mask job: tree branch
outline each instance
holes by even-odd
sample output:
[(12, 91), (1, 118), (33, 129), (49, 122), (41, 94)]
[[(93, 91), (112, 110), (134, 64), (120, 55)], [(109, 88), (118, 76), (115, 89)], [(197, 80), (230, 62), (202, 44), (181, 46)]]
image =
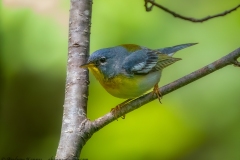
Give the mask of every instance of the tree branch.
[[(214, 18), (227, 15), (228, 14), (236, 10), (240, 7), (240, 4), (239, 4), (235, 7), (229, 10), (225, 11), (221, 13), (210, 16), (209, 16), (199, 19), (194, 18), (190, 17), (183, 16), (179, 14), (174, 12), (163, 6), (154, 2), (154, 0), (143, 0), (145, 1), (145, 5), (144, 5), (147, 12), (151, 11), (153, 7), (154, 6), (155, 6), (174, 16), (174, 17), (189, 21), (194, 22), (203, 22), (208, 20)], [(149, 2), (152, 5), (148, 6)]]
[(88, 71), (79, 68), (80, 65), (86, 62), (89, 55), (89, 47), (90, 31), (92, 7), (92, 0), (71, 0), (70, 14), (69, 25), (69, 41), (67, 71), (67, 75), (65, 93), (64, 110), (63, 115), (61, 135), (59, 144), (56, 155), (56, 159), (78, 159), (82, 148), (86, 142), (92, 135), (86, 132), (81, 132), (83, 127), (90, 122), (86, 119), (87, 113), (88, 87), (89, 82), (88, 77)]
[[(152, 92), (142, 96), (130, 102), (114, 112), (114, 115), (110, 112), (103, 116), (93, 121), (89, 121), (87, 118), (88, 83), (89, 85), (88, 75), (88, 71), (79, 67), (80, 65), (85, 63), (89, 55), (89, 46), (90, 32), (91, 18), (92, 0), (71, 0), (69, 27), (69, 45), (67, 69), (67, 74), (65, 94), (64, 109), (63, 115), (61, 135), (56, 155), (56, 159), (78, 159), (83, 147), (87, 141), (94, 133), (113, 121), (122, 116), (157, 98)], [(240, 62), (236, 61), (239, 56), (240, 58), (240, 47), (234, 51), (218, 60), (194, 72), (160, 88), (161, 95), (165, 95), (192, 82), (217, 70), (230, 64), (240, 67)], [(160, 8), (173, 15), (188, 20), (189, 18), (177, 14), (161, 6), (161, 7)], [(204, 18), (207, 20), (211, 18), (227, 14), (237, 9), (240, 5), (239, 5), (233, 9), (218, 15), (212, 16), (209, 18)], [(145, 3), (151, 3), (150, 10), (154, 5), (159, 7), (159, 5), (152, 1), (145, 0)], [(197, 22), (201, 20), (193, 20)], [(191, 17), (190, 21), (192, 21)]]
[[(179, 79), (160, 88), (161, 95), (165, 95), (184, 86), (209, 74), (228, 65), (232, 64), (236, 66), (240, 67), (240, 62), (236, 61), (238, 60), (236, 59), (240, 57), (240, 47), (232, 52), (216, 61), (210, 64)], [(111, 112), (91, 122), (92, 123), (93, 131), (95, 132), (97, 131), (111, 122), (120, 117), (140, 107), (145, 104), (154, 100), (158, 97), (152, 92), (151, 92), (136, 99), (132, 101), (125, 105), (115, 112), (114, 116)]]

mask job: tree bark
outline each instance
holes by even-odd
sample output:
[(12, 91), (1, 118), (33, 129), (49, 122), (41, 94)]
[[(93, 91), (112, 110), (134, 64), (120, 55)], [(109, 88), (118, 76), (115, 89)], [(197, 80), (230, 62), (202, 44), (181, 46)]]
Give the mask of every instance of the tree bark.
[(81, 132), (82, 128), (88, 123), (87, 116), (88, 85), (89, 83), (88, 71), (80, 68), (79, 66), (87, 61), (89, 54), (90, 30), (91, 23), (92, 1), (90, 0), (71, 0), (69, 23), (69, 39), (68, 50), (67, 73), (65, 95), (64, 108), (62, 124), (61, 135), (59, 145), (57, 150), (56, 159), (78, 159), (82, 148), (91, 135), (85, 132)]

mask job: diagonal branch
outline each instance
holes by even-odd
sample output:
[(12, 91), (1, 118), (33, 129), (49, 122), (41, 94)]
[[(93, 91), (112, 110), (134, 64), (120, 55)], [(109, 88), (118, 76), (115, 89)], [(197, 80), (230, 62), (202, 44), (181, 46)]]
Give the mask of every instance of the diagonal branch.
[[(232, 52), (216, 61), (210, 64), (179, 79), (160, 88), (161, 95), (165, 95), (184, 86), (197, 80), (207, 75), (224, 67), (231, 64), (240, 67), (240, 62), (236, 61), (238, 60), (236, 59), (240, 57), (240, 47)], [(93, 121), (92, 122), (92, 126), (95, 129), (92, 129), (96, 132), (97, 131), (111, 122), (120, 117), (138, 108), (147, 103), (152, 101), (157, 98), (157, 96), (151, 92), (136, 99), (130, 102), (115, 112), (115, 116), (110, 112), (103, 116)]]
[[(174, 16), (174, 17), (189, 21), (194, 22), (203, 22), (208, 20), (214, 18), (227, 15), (228, 14), (236, 10), (240, 7), (240, 4), (239, 4), (235, 7), (229, 10), (227, 10), (221, 13), (210, 16), (209, 16), (199, 19), (194, 18), (190, 17), (183, 16), (170, 10), (167, 8), (155, 2), (153, 1), (155, 0), (145, 0), (145, 5), (144, 5), (147, 12), (151, 11), (153, 7), (154, 6), (155, 6)], [(149, 2), (152, 5), (148, 6)]]

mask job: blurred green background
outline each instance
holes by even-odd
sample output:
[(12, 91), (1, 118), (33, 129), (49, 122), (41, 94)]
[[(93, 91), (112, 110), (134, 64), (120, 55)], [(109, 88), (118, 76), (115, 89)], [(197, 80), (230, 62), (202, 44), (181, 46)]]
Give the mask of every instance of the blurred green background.
[[(4, 0), (1, 6), (0, 49), (0, 89), (0, 157), (23, 158), (29, 157), (46, 159), (54, 157), (56, 152), (60, 135), (63, 106), (67, 56), (69, 2), (62, 0), (44, 0), (40, 1), (18, 0)], [(82, 151), (82, 158), (105, 160), (198, 160), (240, 160), (240, 151), (240, 68), (229, 66), (163, 97), (161, 104), (156, 100), (127, 115), (125, 120), (120, 119), (110, 124), (95, 134), (87, 143)], [(178, 19), (154, 7), (152, 12), (145, 12), (143, 0), (95, 0), (93, 6), (90, 52), (106, 47), (127, 43), (139, 44), (154, 49), (186, 43), (196, 42), (200, 44), (178, 52), (175, 56), (184, 59), (164, 70), (162, 79), (158, 85), (162, 86), (214, 61), (239, 47), (240, 47), (240, 9), (226, 16), (210, 20), (203, 23), (192, 23)], [(159, 0), (157, 2), (177, 12), (187, 16), (199, 18), (225, 11), (237, 5), (239, 0), (226, 1), (222, 0), (217, 1), (201, 0), (196, 1), (188, 0), (175, 1)], [(88, 111), (88, 117), (92, 120), (107, 113), (115, 106), (123, 100), (113, 97), (104, 90), (90, 73), (90, 91)]]

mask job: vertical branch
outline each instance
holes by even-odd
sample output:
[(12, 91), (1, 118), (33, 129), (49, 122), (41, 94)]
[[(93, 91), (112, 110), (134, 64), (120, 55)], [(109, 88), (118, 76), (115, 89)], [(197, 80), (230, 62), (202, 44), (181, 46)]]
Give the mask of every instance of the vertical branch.
[(56, 159), (78, 159), (80, 153), (83, 146), (86, 142), (89, 136), (85, 134), (81, 131), (83, 126), (87, 121), (86, 117), (87, 111), (88, 89), (89, 80), (88, 79), (88, 71), (80, 68), (79, 66), (84, 63), (85, 63), (89, 55), (89, 44), (90, 34), (91, 16), (92, 0), (71, 0), (69, 23), (69, 37), (68, 50), (67, 73), (65, 93), (64, 110), (63, 115), (61, 135), (59, 145), (57, 150)]

